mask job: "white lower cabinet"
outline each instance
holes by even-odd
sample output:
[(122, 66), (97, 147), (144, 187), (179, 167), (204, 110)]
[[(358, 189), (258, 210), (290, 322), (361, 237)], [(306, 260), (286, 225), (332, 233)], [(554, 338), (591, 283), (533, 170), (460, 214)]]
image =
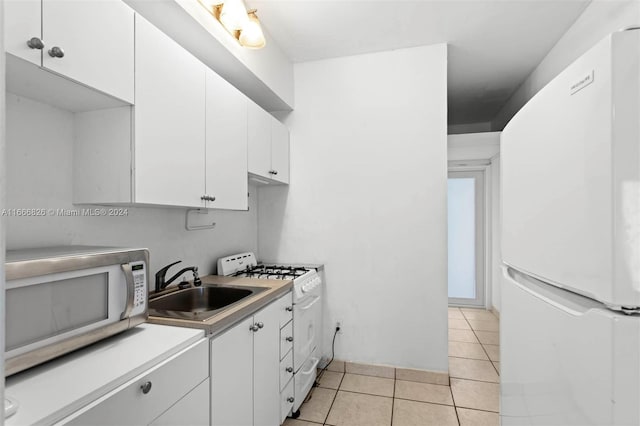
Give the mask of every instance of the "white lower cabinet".
[(281, 311), (285, 309), (282, 300), (292, 301), (290, 292), (227, 331), (211, 340), (211, 424), (215, 426), (276, 426), (282, 423), (281, 411), (280, 360), (280, 325)]
[(210, 382), (208, 378), (190, 392), (184, 397), (151, 423), (152, 426), (173, 426), (177, 425), (206, 426), (210, 425), (210, 412), (209, 408), (210, 394)]
[(73, 414), (62, 420), (59, 424), (80, 425), (129, 425), (168, 424), (205, 425), (209, 423), (209, 377), (208, 364), (209, 355), (208, 341), (203, 339), (136, 377)]

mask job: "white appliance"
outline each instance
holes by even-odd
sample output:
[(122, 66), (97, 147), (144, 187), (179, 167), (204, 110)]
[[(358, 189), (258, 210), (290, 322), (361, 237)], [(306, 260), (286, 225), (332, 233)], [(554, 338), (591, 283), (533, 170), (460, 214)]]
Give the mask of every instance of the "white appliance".
[(79, 246), (66, 246), (37, 249), (7, 251), (5, 267), (6, 277), (5, 372), (7, 376), (128, 329), (146, 321), (148, 309), (148, 272), (149, 255), (147, 249), (131, 249)]
[(505, 128), (501, 142), (503, 263), (501, 326), (501, 425), (640, 425), (640, 29), (612, 33), (574, 62), (527, 103)]
[(320, 341), (322, 321), (322, 279), (317, 266), (281, 264), (258, 264), (254, 254), (248, 252), (217, 259), (218, 275), (234, 276), (261, 279), (288, 279), (293, 280), (293, 332), (294, 398), (292, 414), (295, 418), (299, 414), (299, 408), (315, 382), (318, 365), (320, 361)]

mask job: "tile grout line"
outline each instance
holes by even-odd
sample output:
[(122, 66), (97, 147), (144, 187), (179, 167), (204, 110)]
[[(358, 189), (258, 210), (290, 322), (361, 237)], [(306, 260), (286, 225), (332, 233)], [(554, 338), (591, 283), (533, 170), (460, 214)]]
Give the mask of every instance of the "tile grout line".
[(487, 413), (498, 414), (499, 416), (499, 413), (500, 412), (483, 409), (474, 408), (462, 406), (456, 406), (456, 409), (459, 408), (467, 410), (483, 412), (483, 413)]
[[(477, 339), (481, 346), (483, 351), (489, 360), (490, 363), (492, 367), (500, 379), (500, 373), (489, 357), (488, 353), (485, 348), (483, 343), (480, 340), (477, 334), (475, 329), (471, 326), (471, 324), (466, 317), (466, 316), (463, 311), (463, 315), (468, 324), (476, 339)], [(498, 331), (498, 337), (499, 335), (500, 331)], [(498, 384), (500, 383), (499, 381)]]
[(330, 406), (325, 417), (323, 424), (327, 424), (328, 418), (332, 409), (334, 404), (343, 381), (346, 374), (346, 371), (342, 373), (342, 377), (339, 382), (338, 387), (335, 394), (333, 398)]
[(391, 419), (390, 426), (393, 426), (393, 419), (396, 396), (395, 398), (396, 389), (396, 385), (397, 377), (396, 369), (394, 369), (394, 378), (393, 387), (392, 400), (391, 415)]
[[(475, 330), (472, 326), (464, 312), (462, 310), (462, 314), (470, 328), (475, 338), (482, 348), (483, 351), (487, 357), (493, 368), (496, 372), (500, 380), (500, 375), (488, 354), (484, 345), (480, 340)], [(500, 388), (500, 381), (498, 383), (492, 382), (487, 382), (479, 380), (459, 378), (454, 379), (461, 380), (467, 380), (476, 382), (497, 384)], [(451, 389), (452, 398), (454, 399), (454, 405), (456, 413), (456, 416), (458, 416), (458, 412), (457, 410), (458, 406), (455, 402), (455, 398), (453, 395), (453, 390)], [(499, 416), (499, 411), (497, 412), (492, 411), (488, 410), (476, 410), (479, 411), (484, 411), (493, 413), (497, 413)], [(461, 407), (459, 408), (472, 409), (465, 407)], [(498, 335), (500, 333), (498, 330)], [(458, 419), (459, 422), (459, 416)]]

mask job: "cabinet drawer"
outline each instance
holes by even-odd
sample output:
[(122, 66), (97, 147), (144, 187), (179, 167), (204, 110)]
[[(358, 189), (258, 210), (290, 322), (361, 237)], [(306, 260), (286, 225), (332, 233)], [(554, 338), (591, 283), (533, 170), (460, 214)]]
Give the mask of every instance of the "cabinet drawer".
[(282, 360), (287, 353), (292, 349), (293, 345), (293, 330), (292, 321), (285, 326), (280, 330), (280, 359)]
[(281, 401), (280, 412), (281, 418), (280, 422), (283, 423), (287, 416), (291, 413), (294, 403), (294, 383), (291, 379), (283, 391), (280, 393)]
[[(61, 423), (81, 425), (133, 425), (148, 424), (183, 397), (208, 377), (208, 339), (204, 339), (180, 352), (95, 401)], [(151, 384), (147, 393), (143, 393), (143, 386)]]
[(290, 292), (284, 296), (279, 299), (275, 302), (278, 306), (278, 310), (280, 314), (279, 322), (279, 326), (282, 327), (292, 320), (293, 305), (292, 298), (292, 293)]
[(284, 358), (280, 363), (280, 390), (282, 390), (288, 382), (293, 376), (293, 351), (290, 351)]

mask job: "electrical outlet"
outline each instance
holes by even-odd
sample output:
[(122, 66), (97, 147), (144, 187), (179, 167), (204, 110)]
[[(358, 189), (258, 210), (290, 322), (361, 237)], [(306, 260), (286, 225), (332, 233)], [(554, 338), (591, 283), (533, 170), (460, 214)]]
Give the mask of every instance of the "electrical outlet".
[(336, 324), (336, 330), (340, 331), (342, 328), (341, 321), (337, 321)]

